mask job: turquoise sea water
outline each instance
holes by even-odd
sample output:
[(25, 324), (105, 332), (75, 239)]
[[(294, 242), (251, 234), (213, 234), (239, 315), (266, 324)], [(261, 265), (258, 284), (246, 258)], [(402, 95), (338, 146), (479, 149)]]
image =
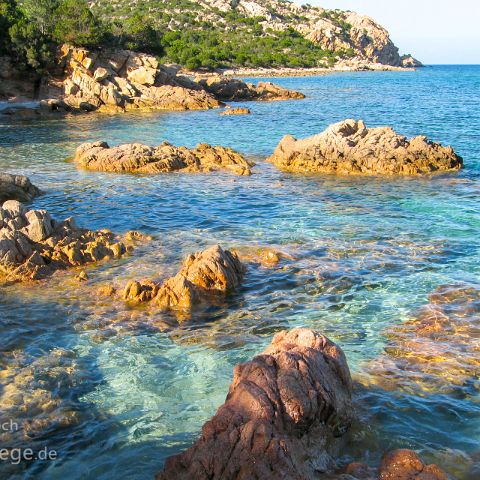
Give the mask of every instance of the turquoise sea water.
[[(56, 219), (74, 215), (80, 225), (93, 229), (108, 228), (120, 234), (134, 228), (153, 235), (153, 241), (123, 260), (88, 269), (89, 282), (79, 285), (70, 274), (60, 274), (41, 286), (11, 286), (0, 291), (0, 365), (16, 375), (14, 387), (24, 392), (48, 391), (55, 403), (43, 436), (34, 440), (35, 449), (45, 446), (58, 453), (57, 461), (36, 461), (13, 468), (0, 463), (0, 477), (52, 479), (145, 479), (161, 469), (165, 458), (189, 446), (226, 396), (234, 365), (262, 351), (276, 331), (302, 325), (320, 330), (343, 347), (356, 380), (368, 371), (369, 361), (381, 354), (387, 341), (383, 330), (407, 320), (439, 285), (461, 283), (480, 286), (480, 66), (435, 66), (412, 72), (345, 73), (319, 77), (273, 79), (281, 85), (305, 92), (306, 100), (248, 104), (253, 115), (220, 117), (218, 111), (105, 116), (93, 115), (44, 121), (18, 121), (0, 124), (0, 171), (26, 174), (46, 192), (32, 206), (47, 209)], [(477, 478), (468, 473), (480, 450), (480, 407), (477, 369), (468, 388), (452, 393), (420, 390), (417, 386), (389, 391), (360, 385), (355, 389), (360, 420), (340, 457), (375, 463), (384, 450), (399, 447), (416, 448), (460, 479)], [(427, 179), (334, 178), (283, 174), (264, 161), (286, 132), (302, 138), (321, 131), (329, 124), (347, 118), (363, 118), (368, 126), (391, 125), (407, 136), (423, 134), (434, 140), (453, 145), (466, 162), (464, 171)], [(127, 308), (91, 293), (103, 282), (121, 286), (129, 279), (163, 278), (176, 272), (185, 254), (215, 243), (227, 248), (274, 247), (293, 257), (274, 268), (250, 267), (242, 289), (222, 306), (197, 313), (177, 327), (175, 319), (164, 314)], [(202, 142), (231, 146), (257, 162), (252, 178), (234, 177), (229, 174), (136, 176), (81, 172), (65, 160), (81, 142), (99, 139), (114, 144), (132, 142), (159, 144), (164, 140), (189, 146)], [(68, 359), (69, 377), (51, 373), (52, 350)], [(8, 411), (20, 421), (41, 415), (34, 407), (22, 412), (22, 395)], [(77, 421), (59, 428), (53, 419), (74, 411)], [(25, 446), (33, 441), (15, 437), (16, 445)], [(5, 386), (0, 398), (5, 402), (9, 391)], [(480, 314), (473, 309), (472, 322)]]

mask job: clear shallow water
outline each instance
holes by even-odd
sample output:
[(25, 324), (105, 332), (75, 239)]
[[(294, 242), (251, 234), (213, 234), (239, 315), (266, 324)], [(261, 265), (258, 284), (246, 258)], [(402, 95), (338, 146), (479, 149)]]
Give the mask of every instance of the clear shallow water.
[[(408, 319), (439, 285), (465, 282), (479, 287), (480, 175), (480, 67), (432, 67), (415, 72), (355, 73), (273, 80), (308, 96), (302, 101), (249, 104), (253, 115), (222, 117), (216, 111), (105, 116), (97, 115), (38, 122), (22, 121), (0, 125), (0, 170), (26, 174), (46, 192), (32, 204), (49, 210), (57, 219), (74, 215), (80, 225), (93, 229), (106, 227), (120, 233), (134, 228), (154, 235), (154, 240), (127, 259), (88, 269), (89, 283), (79, 285), (70, 274), (58, 275), (45, 285), (8, 287), (0, 291), (0, 337), (3, 353), (0, 365), (14, 373), (11, 382), (21, 391), (48, 390), (55, 402), (45, 434), (33, 444), (57, 450), (58, 461), (38, 462), (12, 471), (18, 478), (69, 479), (150, 478), (161, 468), (166, 457), (187, 447), (225, 398), (234, 365), (260, 352), (277, 330), (305, 325), (322, 331), (342, 346), (356, 379), (369, 372), (369, 362), (382, 353), (387, 341), (384, 330)], [(478, 372), (472, 374), (475, 389), (453, 394), (412, 388), (392, 391), (358, 385), (357, 394), (360, 420), (352, 432), (343, 457), (375, 462), (386, 448), (415, 447), (460, 478), (468, 478), (466, 473), (480, 448), (480, 415)], [(451, 145), (464, 157), (466, 168), (459, 173), (424, 179), (397, 179), (310, 177), (282, 174), (264, 160), (286, 132), (301, 137), (322, 131), (328, 124), (350, 117), (364, 119), (368, 126), (389, 124), (407, 136), (422, 134)], [(163, 278), (177, 271), (184, 254), (217, 242), (226, 247), (273, 246), (293, 256), (274, 268), (251, 267), (242, 290), (223, 305), (194, 315), (178, 326), (170, 315), (127, 308), (91, 293), (104, 282), (122, 286), (131, 278)], [(81, 172), (65, 160), (81, 142), (99, 139), (115, 144), (137, 141), (154, 145), (166, 140), (191, 147), (200, 142), (228, 145), (252, 157), (257, 163), (253, 177), (239, 178), (224, 174), (136, 176)], [(61, 351), (62, 368), (70, 367), (68, 378), (52, 375), (52, 352)], [(65, 416), (74, 411), (76, 420), (59, 429), (54, 420)], [(21, 419), (36, 417), (34, 408), (19, 414), (15, 405), (8, 408)], [(41, 383), (42, 374), (54, 380)], [(28, 441), (14, 437), (20, 446)], [(176, 326), (165, 332), (165, 324)]]

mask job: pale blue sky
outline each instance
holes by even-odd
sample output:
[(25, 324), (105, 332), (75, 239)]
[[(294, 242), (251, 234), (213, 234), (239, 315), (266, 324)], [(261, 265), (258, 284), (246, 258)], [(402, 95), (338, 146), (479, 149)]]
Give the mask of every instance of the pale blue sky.
[(401, 53), (410, 53), (426, 64), (480, 64), (480, 0), (309, 0), (295, 0), (299, 4), (308, 3), (326, 8), (337, 8), (351, 10), (372, 17), (389, 30), (392, 39), (400, 49)]

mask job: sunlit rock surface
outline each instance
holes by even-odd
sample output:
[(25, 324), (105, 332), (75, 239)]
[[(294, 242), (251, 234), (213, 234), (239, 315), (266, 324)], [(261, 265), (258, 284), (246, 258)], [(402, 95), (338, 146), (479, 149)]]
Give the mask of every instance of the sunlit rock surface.
[(280, 478), (297, 479), (314, 478), (315, 471), (328, 470), (329, 460), (324, 449), (330, 438), (341, 435), (349, 428), (353, 413), (351, 401), (352, 383), (346, 359), (341, 349), (325, 337), (309, 329), (296, 329), (277, 334), (263, 354), (244, 364), (237, 365), (226, 401), (218, 410), (214, 417), (203, 426), (202, 435), (192, 447), (182, 454), (167, 459), (164, 471), (157, 476), (157, 480), (180, 479), (276, 479)]
[(247, 160), (241, 155), (230, 148), (201, 144), (191, 150), (186, 147), (177, 147), (165, 142), (155, 148), (141, 144), (126, 144), (111, 148), (105, 141), (81, 144), (77, 149), (73, 160), (81, 167), (90, 170), (121, 173), (167, 173), (172, 172), (195, 173), (205, 173), (219, 170), (223, 170), (238, 175), (250, 175), (252, 163)]
[(251, 113), (250, 109), (246, 108), (238, 107), (236, 108), (227, 108), (219, 114), (223, 115), (221, 116), (236, 115), (247, 115), (251, 114)]
[(139, 303), (148, 301), (155, 305), (163, 308), (184, 309), (188, 310), (197, 304), (204, 302), (215, 302), (216, 298), (221, 297), (239, 287), (245, 270), (237, 255), (216, 245), (200, 252), (188, 256), (185, 260), (181, 269), (175, 276), (168, 279), (160, 285), (150, 281), (142, 282), (131, 281), (124, 290), (124, 299)]
[(363, 122), (350, 119), (332, 125), (323, 132), (314, 136), (299, 140), (288, 134), (282, 139), (269, 160), (280, 169), (287, 172), (310, 173), (330, 173), (344, 175), (417, 175), (459, 170), (463, 165), (463, 159), (455, 153), (452, 147), (445, 147), (422, 136), (415, 137), (409, 140), (405, 137), (398, 134), (390, 127), (367, 128)]
[(4, 203), (0, 208), (0, 278), (5, 281), (17, 281), (41, 278), (47, 276), (57, 270), (86, 264), (109, 258), (120, 258), (126, 251), (125, 244), (108, 230), (96, 232), (78, 228), (72, 218), (59, 222), (53, 219), (46, 210), (26, 210), (21, 203), (11, 200)]

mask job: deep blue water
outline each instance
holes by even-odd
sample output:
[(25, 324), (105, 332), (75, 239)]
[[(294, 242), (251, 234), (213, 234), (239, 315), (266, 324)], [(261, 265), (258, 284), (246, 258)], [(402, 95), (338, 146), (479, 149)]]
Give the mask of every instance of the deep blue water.
[[(134, 228), (152, 234), (155, 239), (126, 259), (89, 269), (90, 282), (80, 285), (67, 273), (40, 285), (7, 287), (0, 291), (0, 367), (10, 372), (0, 387), (0, 403), (11, 401), (11, 391), (50, 392), (56, 405), (46, 413), (22, 406), (28, 399), (18, 396), (7, 412), (21, 421), (46, 415), (52, 426), (34, 446), (45, 445), (58, 452), (58, 461), (36, 462), (20, 471), (7, 469), (19, 478), (70, 479), (150, 478), (161, 468), (166, 457), (187, 447), (225, 398), (234, 365), (260, 352), (277, 330), (295, 326), (312, 326), (342, 345), (356, 380), (368, 371), (369, 361), (381, 354), (387, 341), (383, 330), (407, 320), (439, 285), (463, 282), (479, 287), (480, 263), (480, 66), (435, 66), (412, 72), (347, 73), (316, 77), (271, 79), (281, 85), (305, 92), (306, 100), (248, 104), (253, 115), (221, 117), (218, 111), (84, 116), (44, 121), (20, 121), (0, 124), (0, 170), (27, 175), (46, 192), (32, 204), (37, 208), (47, 208), (56, 219), (74, 215), (80, 225), (90, 228), (108, 228), (120, 234)], [(343, 456), (374, 463), (385, 449), (403, 446), (417, 449), (463, 480), (480, 448), (478, 367), (471, 375), (475, 388), (460, 395), (412, 388), (393, 391), (358, 385), (356, 392), (361, 419)], [(344, 118), (362, 118), (368, 126), (391, 125), (406, 136), (423, 135), (454, 147), (466, 163), (460, 173), (413, 179), (343, 178), (283, 174), (264, 161), (285, 133), (305, 138)], [(251, 268), (241, 291), (221, 308), (199, 313), (172, 332), (161, 331), (165, 316), (128, 308), (92, 294), (105, 281), (122, 287), (129, 278), (163, 278), (177, 271), (184, 255), (215, 243), (225, 247), (274, 246), (295, 258), (273, 269)], [(227, 174), (136, 176), (83, 172), (67, 161), (79, 143), (99, 139), (114, 144), (132, 142), (159, 144), (164, 140), (189, 146), (202, 142), (230, 146), (256, 160), (255, 175), (242, 179)], [(49, 376), (59, 350), (70, 364), (69, 376), (50, 382), (37, 379)], [(60, 429), (54, 422), (74, 410), (77, 421)], [(24, 373), (34, 364), (33, 379)], [(472, 313), (472, 322), (478, 321), (478, 312)], [(470, 343), (478, 347), (478, 334)]]

